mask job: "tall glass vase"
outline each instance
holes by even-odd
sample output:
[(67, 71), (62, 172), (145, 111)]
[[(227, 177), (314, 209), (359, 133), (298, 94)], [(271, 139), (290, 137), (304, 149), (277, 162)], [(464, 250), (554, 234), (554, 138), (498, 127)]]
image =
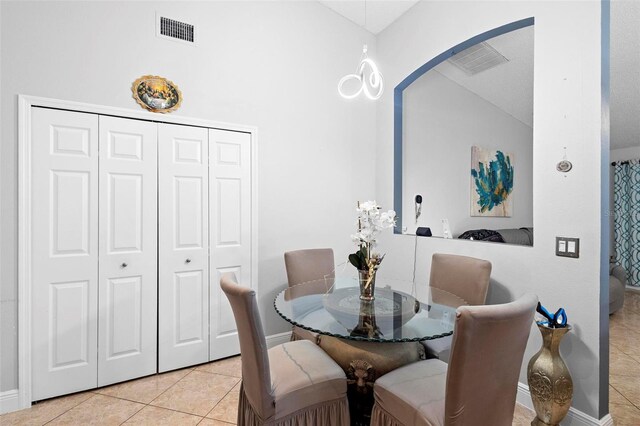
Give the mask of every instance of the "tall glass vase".
[(376, 273), (375, 271), (371, 273), (367, 270), (358, 270), (360, 291), (360, 299), (364, 301), (371, 301), (375, 299), (374, 293), (375, 291), (375, 285)]
[(375, 304), (365, 300), (360, 300), (360, 309), (358, 323), (352, 330), (350, 334), (352, 336), (371, 338), (378, 338), (382, 335), (376, 323)]
[(573, 384), (569, 371), (560, 354), (559, 349), (561, 340), (572, 327), (552, 328), (538, 324), (544, 342), (539, 352), (533, 356), (528, 365), (527, 376), (533, 404), (537, 415), (530, 426), (558, 426), (569, 410), (571, 403), (573, 391)]

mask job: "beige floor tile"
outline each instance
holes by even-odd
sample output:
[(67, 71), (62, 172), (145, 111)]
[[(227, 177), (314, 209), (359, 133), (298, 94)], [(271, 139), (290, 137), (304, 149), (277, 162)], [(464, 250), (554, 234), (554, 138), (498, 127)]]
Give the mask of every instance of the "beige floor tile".
[(140, 379), (130, 381), (99, 389), (95, 391), (100, 394), (119, 398), (147, 404), (149, 403), (193, 370), (191, 369), (180, 370), (151, 376)]
[(636, 407), (629, 405), (610, 404), (610, 413), (613, 419), (616, 426), (638, 426), (640, 423), (640, 410)]
[(609, 331), (610, 343), (618, 345), (624, 342), (624, 340), (631, 334), (628, 327), (619, 323), (613, 324), (615, 323), (610, 323)]
[(616, 349), (610, 351), (610, 375), (625, 376), (640, 378), (640, 363), (633, 358), (618, 350)]
[(627, 328), (623, 326), (610, 326), (609, 331), (609, 339), (610, 343), (617, 345), (621, 344), (619, 343), (623, 341), (624, 341), (625, 337), (628, 333)]
[(625, 295), (625, 301), (623, 309), (610, 316), (610, 379), (609, 406), (612, 417), (616, 426), (636, 426), (640, 425), (640, 399), (640, 340), (640, 293), (627, 291)]
[(239, 390), (231, 390), (207, 415), (206, 417), (231, 423), (235, 423), (237, 419), (239, 396)]
[(51, 399), (35, 404), (30, 408), (6, 414), (0, 416), (0, 425), (4, 426), (23, 425), (27, 426), (36, 425), (43, 425), (52, 420), (81, 403), (94, 396), (89, 392), (84, 392), (66, 396)]
[(609, 400), (610, 404), (628, 405), (632, 405), (627, 399), (614, 388), (610, 385), (609, 388)]
[(213, 419), (205, 418), (197, 425), (200, 426), (229, 426), (236, 423), (229, 423)]
[(610, 326), (613, 324), (619, 324), (621, 323), (622, 311), (623, 313), (625, 308), (621, 308), (623, 309), (617, 311), (609, 316), (609, 322)]
[(610, 317), (609, 327), (610, 335), (619, 336), (623, 336), (624, 334), (629, 332), (628, 324), (623, 323), (623, 320), (618, 320), (615, 318), (622, 318), (621, 316), (617, 316), (615, 314)]
[(633, 404), (640, 406), (640, 382), (637, 378), (625, 376), (610, 375), (610, 385), (621, 394), (628, 400)]
[(157, 426), (182, 425), (186, 426), (199, 424), (203, 417), (201, 417), (166, 409), (152, 406), (146, 406), (127, 421), (124, 425), (142, 425)]
[(211, 410), (238, 382), (239, 378), (197, 371), (193, 371), (186, 376), (157, 398), (150, 403), (152, 405), (175, 410), (200, 416), (202, 417), (208, 414)]
[(530, 426), (531, 422), (535, 417), (535, 412), (531, 411), (526, 407), (516, 403), (514, 414), (514, 418), (513, 421), (512, 426)]
[(610, 339), (609, 345), (610, 349), (610, 355), (611, 357), (611, 353), (612, 349), (614, 349), (622, 353), (623, 353), (620, 349), (617, 343)]
[(623, 308), (625, 312), (636, 312), (640, 313), (640, 292), (628, 290), (625, 293), (625, 299)]
[(201, 371), (231, 376), (242, 378), (241, 360), (239, 356), (228, 358), (221, 360), (201, 365), (197, 367), (197, 371)]
[(142, 409), (145, 405), (137, 403), (107, 396), (97, 394), (53, 420), (49, 425), (99, 425), (103, 426), (116, 425), (120, 425), (130, 417)]
[(636, 361), (640, 363), (640, 348), (638, 348), (637, 351), (627, 354), (629, 356)]
[(621, 351), (615, 343), (610, 340), (609, 351), (611, 357), (615, 355), (623, 354), (625, 353)]
[(618, 324), (629, 328), (633, 333), (638, 334), (635, 328), (640, 322), (640, 312), (629, 310), (623, 309), (612, 316), (617, 316), (614, 322), (616, 325)]
[[(637, 353), (640, 347), (640, 335), (632, 333), (628, 333), (620, 338), (614, 338), (611, 334), (610, 343), (613, 344), (620, 350), (626, 354), (630, 354)], [(640, 327), (640, 321), (639, 324)]]

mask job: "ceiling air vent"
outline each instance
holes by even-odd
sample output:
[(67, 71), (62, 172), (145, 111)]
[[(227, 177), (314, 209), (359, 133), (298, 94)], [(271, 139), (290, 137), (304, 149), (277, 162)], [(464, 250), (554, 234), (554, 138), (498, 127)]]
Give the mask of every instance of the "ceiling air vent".
[(468, 75), (474, 75), (509, 61), (506, 58), (490, 45), (486, 42), (481, 42), (458, 53), (447, 60), (463, 71)]
[(188, 23), (157, 15), (157, 35), (160, 37), (190, 44), (195, 44), (195, 26)]

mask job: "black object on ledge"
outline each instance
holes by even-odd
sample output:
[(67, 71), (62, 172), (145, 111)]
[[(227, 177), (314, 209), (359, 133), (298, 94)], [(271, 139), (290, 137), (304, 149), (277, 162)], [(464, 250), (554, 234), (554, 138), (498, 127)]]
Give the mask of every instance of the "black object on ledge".
[(416, 230), (416, 235), (418, 236), (427, 237), (431, 237), (432, 235), (432, 233), (429, 227), (418, 227)]
[(475, 230), (469, 230), (460, 235), (457, 239), (464, 239), (480, 241), (497, 242), (503, 243), (505, 242), (501, 235), (498, 231), (486, 229), (479, 229)]

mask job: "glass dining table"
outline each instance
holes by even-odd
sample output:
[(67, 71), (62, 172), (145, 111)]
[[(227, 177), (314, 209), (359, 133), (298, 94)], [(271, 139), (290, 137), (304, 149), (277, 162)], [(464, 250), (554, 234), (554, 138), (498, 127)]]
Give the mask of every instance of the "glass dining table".
[(451, 335), (453, 331), (456, 306), (465, 305), (464, 301), (451, 294), (439, 289), (430, 288), (426, 303), (420, 301), (413, 295), (395, 288), (399, 282), (380, 280), (388, 285), (376, 289), (375, 298), (372, 302), (360, 300), (358, 279), (354, 277), (338, 277), (310, 281), (289, 287), (278, 294), (274, 302), (275, 310), (283, 319), (296, 326), (321, 335), (356, 341), (397, 343), (406, 342), (415, 342), (440, 338)]
[(358, 279), (354, 277), (331, 277), (302, 283), (288, 287), (277, 295), (274, 301), (274, 308), (283, 319), (295, 326), (316, 334), (316, 341), (324, 351), (336, 361), (346, 373), (353, 424), (361, 425), (368, 424), (368, 417), (373, 403), (372, 388), (376, 379), (386, 373), (402, 366), (425, 358), (425, 351), (421, 341), (443, 338), (453, 334), (456, 307), (468, 304), (454, 295), (445, 291), (425, 286), (426, 296), (420, 301), (415, 295), (414, 286), (405, 282), (377, 278), (374, 301), (361, 301)]

